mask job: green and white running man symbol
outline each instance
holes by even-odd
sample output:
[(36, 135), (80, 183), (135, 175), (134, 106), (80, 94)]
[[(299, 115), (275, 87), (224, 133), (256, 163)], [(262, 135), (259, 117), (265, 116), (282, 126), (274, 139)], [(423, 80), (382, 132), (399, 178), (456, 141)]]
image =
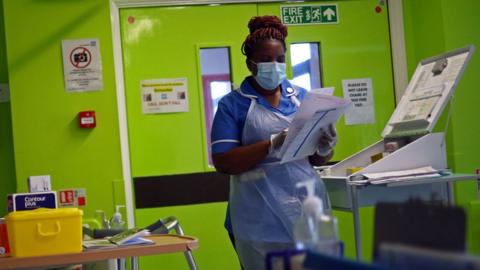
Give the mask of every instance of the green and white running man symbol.
[(281, 6), (281, 17), (284, 24), (291, 25), (297, 25), (320, 24), (336, 24), (339, 22), (338, 9), (337, 4), (329, 4), (327, 5), (301, 5), (297, 6), (291, 5), (285, 6)]

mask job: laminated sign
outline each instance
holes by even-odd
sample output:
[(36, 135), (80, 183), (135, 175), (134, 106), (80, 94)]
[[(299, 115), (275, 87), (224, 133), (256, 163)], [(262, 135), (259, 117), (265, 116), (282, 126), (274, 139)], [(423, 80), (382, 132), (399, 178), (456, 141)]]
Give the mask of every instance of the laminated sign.
[(98, 91), (103, 88), (103, 83), (101, 57), (99, 49), (99, 43), (97, 39), (86, 39), (84, 40), (63, 40), (62, 42), (63, 64), (64, 68), (65, 90), (68, 92), (75, 92)]
[(141, 80), (142, 102), (142, 110), (144, 114), (168, 113), (183, 112), (188, 112), (189, 108), (187, 91), (188, 93), (187, 78), (167, 78), (163, 79)]

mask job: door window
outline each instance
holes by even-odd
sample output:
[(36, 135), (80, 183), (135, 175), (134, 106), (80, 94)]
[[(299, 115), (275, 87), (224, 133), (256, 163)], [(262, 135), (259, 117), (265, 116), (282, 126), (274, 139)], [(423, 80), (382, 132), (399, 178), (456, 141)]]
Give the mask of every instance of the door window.
[(210, 134), (214, 116), (217, 109), (218, 103), (221, 98), (232, 90), (231, 83), (230, 55), (228, 47), (221, 47), (219, 48), (200, 48), (200, 54), (201, 74), (203, 90), (206, 131), (206, 135), (208, 148), (208, 161), (209, 165), (212, 165), (210, 143)]
[(291, 59), (293, 75), (292, 81), (294, 84), (304, 88), (310, 90), (321, 87), (321, 70), (319, 58), (319, 43), (296, 43), (290, 45)]

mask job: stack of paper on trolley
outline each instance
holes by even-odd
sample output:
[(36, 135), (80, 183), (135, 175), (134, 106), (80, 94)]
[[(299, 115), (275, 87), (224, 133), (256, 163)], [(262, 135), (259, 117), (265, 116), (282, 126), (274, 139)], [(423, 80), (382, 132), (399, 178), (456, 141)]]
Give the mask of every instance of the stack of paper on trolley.
[(443, 175), (443, 172), (435, 169), (430, 166), (421, 167), (412, 169), (396, 171), (392, 171), (375, 173), (369, 173), (361, 174), (353, 176), (352, 183), (350, 184), (363, 184), (367, 183), (374, 184), (382, 184), (409, 180), (413, 180), (421, 178), (426, 178), (439, 177)]
[(345, 112), (351, 103), (345, 99), (333, 96), (321, 94), (317, 91), (309, 91), (306, 95), (293, 120), (289, 127), (286, 139), (280, 151), (281, 163), (288, 162), (294, 160), (301, 159), (314, 154), (318, 146), (320, 138), (326, 129), (331, 124), (335, 125), (339, 119)]

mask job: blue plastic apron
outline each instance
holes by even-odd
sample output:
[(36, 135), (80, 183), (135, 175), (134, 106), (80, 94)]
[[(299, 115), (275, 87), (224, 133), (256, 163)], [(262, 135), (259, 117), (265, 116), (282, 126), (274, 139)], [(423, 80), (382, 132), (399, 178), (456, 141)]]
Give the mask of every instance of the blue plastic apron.
[[(236, 241), (263, 243), (293, 243), (293, 222), (298, 219), (302, 211), (302, 202), (306, 195), (306, 191), (295, 188), (298, 182), (316, 179), (318, 184), (316, 190), (317, 195), (325, 201), (324, 205), (329, 206), (329, 204), (324, 185), (317, 173), (310, 164), (308, 158), (281, 164), (276, 152), (271, 153), (259, 164), (249, 171), (231, 177), (230, 202), (230, 212), (233, 230)], [(239, 88), (237, 91), (243, 96), (250, 98), (251, 102), (247, 115), (242, 136), (242, 145), (249, 145), (264, 140), (268, 140), (271, 134), (278, 133), (288, 127), (295, 115), (286, 116), (268, 109), (258, 104), (255, 96), (244, 94)], [(298, 106), (300, 102), (296, 99), (297, 92), (290, 89), (290, 100)], [(239, 249), (239, 254), (244, 252)]]

